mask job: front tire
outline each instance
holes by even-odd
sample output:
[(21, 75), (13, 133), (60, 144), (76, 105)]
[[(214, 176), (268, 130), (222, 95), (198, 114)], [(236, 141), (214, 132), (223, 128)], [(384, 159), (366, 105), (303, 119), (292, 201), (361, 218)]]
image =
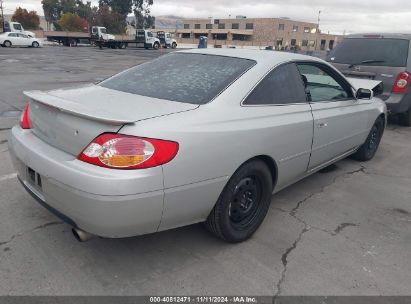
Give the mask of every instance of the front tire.
[(154, 50), (158, 50), (160, 47), (161, 46), (157, 43), (154, 43), (153, 48)]
[(176, 49), (177, 48), (177, 44), (175, 43), (172, 44), (172, 49)]
[(407, 112), (399, 114), (399, 124), (402, 126), (411, 127), (411, 107)]
[(32, 47), (34, 48), (38, 48), (39, 47), (39, 43), (35, 41), (35, 42), (32, 43)]
[(216, 236), (228, 242), (235, 243), (242, 242), (250, 238), (262, 223), (268, 211), (270, 205), (273, 185), (271, 173), (265, 163), (259, 160), (253, 160), (241, 166), (231, 178), (225, 187), (218, 200), (215, 206), (208, 217), (205, 224), (207, 229)]
[(353, 158), (359, 161), (368, 161), (374, 158), (379, 146), (382, 136), (384, 132), (384, 125), (385, 123), (383, 118), (379, 117), (376, 121), (371, 130), (368, 136), (366, 141), (353, 156)]

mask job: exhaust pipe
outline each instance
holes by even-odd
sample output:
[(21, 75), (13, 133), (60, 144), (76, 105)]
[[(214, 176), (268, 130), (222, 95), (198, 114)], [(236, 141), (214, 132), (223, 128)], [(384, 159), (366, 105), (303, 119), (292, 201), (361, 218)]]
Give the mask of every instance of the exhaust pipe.
[(92, 234), (89, 233), (77, 228), (72, 228), (72, 232), (75, 238), (80, 242), (85, 242), (97, 237), (96, 235)]

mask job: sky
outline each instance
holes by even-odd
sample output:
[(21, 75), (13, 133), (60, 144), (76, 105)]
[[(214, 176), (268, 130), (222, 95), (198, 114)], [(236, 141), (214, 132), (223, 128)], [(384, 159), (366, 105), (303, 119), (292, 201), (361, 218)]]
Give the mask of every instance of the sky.
[[(153, 16), (168, 15), (173, 15), (190, 18), (228, 18), (230, 14), (233, 19), (237, 15), (244, 15), (248, 17), (288, 17), (295, 20), (313, 22), (317, 22), (319, 12), (321, 9), (320, 27), (323, 32), (337, 33), (380, 32), (394, 32), (411, 33), (411, 6), (408, 0), (285, 0), (207, 0), (200, 1), (196, 0), (154, 0), (152, 11)], [(11, 14), (17, 6), (35, 10), (42, 16), (41, 0), (3, 0), (6, 14)], [(95, 4), (99, 1), (91, 1)]]

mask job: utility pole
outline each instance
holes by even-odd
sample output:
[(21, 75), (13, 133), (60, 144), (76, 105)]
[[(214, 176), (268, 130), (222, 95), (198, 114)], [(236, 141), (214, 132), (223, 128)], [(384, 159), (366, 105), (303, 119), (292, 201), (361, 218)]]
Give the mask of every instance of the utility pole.
[(4, 26), (5, 22), (4, 18), (3, 5), (3, 0), (0, 0), (1, 17), (2, 19), (2, 29), (4, 32)]
[(319, 10), (318, 15), (318, 19), (316, 33), (316, 41), (315, 50), (319, 50), (318, 45), (318, 40), (320, 33), (320, 20), (321, 10)]

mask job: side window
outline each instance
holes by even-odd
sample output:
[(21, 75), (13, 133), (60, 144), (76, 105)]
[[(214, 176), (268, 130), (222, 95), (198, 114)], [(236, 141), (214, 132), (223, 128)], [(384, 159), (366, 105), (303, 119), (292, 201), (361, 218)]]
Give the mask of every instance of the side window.
[(248, 97), (243, 104), (246, 105), (264, 105), (281, 104), (302, 103), (307, 102), (303, 84), (301, 77), (295, 64), (291, 63), (289, 64), (285, 64), (280, 66), (266, 76)]
[(330, 101), (335, 101), (353, 98), (353, 95), (349, 87), (336, 77), (332, 75), (332, 73), (327, 72), (327, 68), (322, 68), (316, 65), (306, 64), (297, 64), (298, 68), (302, 76), (308, 98), (311, 102)]

